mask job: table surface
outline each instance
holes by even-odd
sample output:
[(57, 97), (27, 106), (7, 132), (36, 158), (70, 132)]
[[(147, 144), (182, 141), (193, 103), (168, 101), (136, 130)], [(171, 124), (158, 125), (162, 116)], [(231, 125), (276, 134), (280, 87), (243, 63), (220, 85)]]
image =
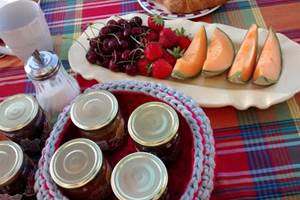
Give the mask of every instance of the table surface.
[[(210, 109), (206, 108), (204, 110), (210, 119), (213, 128), (216, 145), (216, 163), (217, 161), (215, 188), (212, 195), (212, 199), (296, 199), (300, 196), (300, 94), (297, 94), (294, 98), (265, 110), (251, 108), (245, 111), (239, 111), (231, 107)], [(44, 11), (55, 42), (55, 50), (63, 61), (64, 65), (68, 68), (67, 54), (73, 38), (77, 38), (85, 27), (96, 20), (116, 15), (125, 14), (133, 12), (144, 12), (135, 0), (42, 0), (41, 6)], [(230, 25), (247, 29), (252, 23), (256, 23), (261, 27), (272, 26), (275, 30), (284, 34), (291, 39), (300, 43), (300, 0), (232, 0), (212, 14), (195, 20), (197, 21), (216, 22)], [(8, 58), (0, 60), (0, 101), (11, 95), (18, 93), (34, 93), (34, 87), (26, 77), (21, 62)], [(84, 88), (95, 82), (85, 81), (78, 75), (79, 84)]]

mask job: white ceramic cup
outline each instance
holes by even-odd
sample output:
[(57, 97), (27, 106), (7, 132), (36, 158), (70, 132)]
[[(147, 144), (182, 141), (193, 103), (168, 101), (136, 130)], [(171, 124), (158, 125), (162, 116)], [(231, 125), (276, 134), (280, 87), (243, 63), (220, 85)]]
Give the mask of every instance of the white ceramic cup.
[(0, 53), (11, 55), (15, 55), (24, 61), (28, 61), (27, 60), (35, 50), (40, 50), (53, 51), (53, 43), (47, 23), (43, 12), (40, 8), (38, 4), (33, 1), (16, 0), (6, 3), (0, 7), (0, 37), (4, 42), (7, 46), (0, 46)]

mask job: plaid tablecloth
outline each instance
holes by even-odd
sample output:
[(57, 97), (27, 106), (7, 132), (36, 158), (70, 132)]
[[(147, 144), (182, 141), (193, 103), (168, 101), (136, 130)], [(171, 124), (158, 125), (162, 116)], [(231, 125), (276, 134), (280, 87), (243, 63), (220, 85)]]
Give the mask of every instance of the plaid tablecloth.
[[(266, 110), (260, 110), (253, 108), (246, 111), (239, 111), (231, 107), (212, 109), (204, 109), (211, 121), (216, 142), (217, 163), (215, 187), (212, 197), (214, 199), (300, 199), (300, 93), (288, 101), (274, 106)], [(67, 54), (73, 38), (77, 38), (88, 24), (96, 20), (108, 17), (112, 15), (126, 14), (132, 12), (144, 12), (135, 0), (42, 0), (41, 6), (45, 13), (55, 42), (55, 50), (68, 68)], [(272, 26), (275, 30), (284, 34), (300, 44), (300, 0), (232, 0), (211, 15), (197, 19), (209, 22), (217, 22), (244, 28), (248, 28), (253, 22), (262, 27)], [(34, 89), (31, 83), (27, 80), (22, 66), (14, 66), (9, 68), (0, 68), (0, 100), (17, 93), (34, 93)], [(92, 83), (85, 81), (80, 77), (78, 77), (82, 87), (88, 86)], [(299, 63), (293, 67), (300, 67)], [(22, 65), (18, 61), (16, 65)]]

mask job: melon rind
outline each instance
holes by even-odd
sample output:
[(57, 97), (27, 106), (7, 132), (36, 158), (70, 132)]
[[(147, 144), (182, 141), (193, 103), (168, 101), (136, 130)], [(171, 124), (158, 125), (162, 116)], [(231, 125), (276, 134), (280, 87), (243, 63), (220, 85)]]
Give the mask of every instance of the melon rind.
[(254, 81), (253, 82), (254, 84), (262, 86), (266, 86), (274, 84), (279, 80), (277, 79), (278, 80), (273, 80), (269, 79), (264, 76), (260, 76)]
[[(253, 83), (257, 85), (264, 86), (268, 86), (277, 83), (279, 79), (282, 72), (282, 61), (283, 63), (281, 48), (280, 43), (276, 34), (271, 27), (270, 29), (269, 27), (269, 33), (267, 37), (263, 46), (263, 48), (258, 60), (257, 65), (255, 71), (255, 72), (258, 70), (261, 70), (257, 68), (259, 63), (259, 58), (260, 60), (261, 56), (263, 53), (264, 48), (267, 42), (269, 37), (273, 37), (275, 38), (277, 42), (276, 47), (279, 52), (280, 57), (280, 61), (279, 65), (280, 67), (280, 71), (277, 78), (275, 79), (270, 78), (263, 75), (261, 75), (257, 77), (253, 77)], [(271, 65), (270, 67), (272, 67)]]
[[(202, 70), (202, 75), (205, 77), (210, 77), (219, 75), (223, 73), (230, 68), (234, 60), (235, 52), (233, 43), (229, 36), (223, 31), (221, 29), (217, 28), (216, 29), (215, 31), (219, 31), (222, 35), (223, 36), (227, 38), (226, 43), (228, 47), (227, 50), (230, 51), (231, 51), (230, 57), (226, 59), (229, 59), (224, 63), (228, 63), (229, 64), (221, 67), (216, 67), (221, 70), (208, 70), (206, 67), (205, 69), (206, 64), (208, 61), (210, 55), (207, 52), (207, 57)], [(221, 52), (221, 55), (219, 55), (219, 59), (224, 59)], [(208, 51), (209, 53), (210, 46), (208, 47)], [(216, 32), (212, 33), (215, 34), (215, 33)], [(211, 42), (210, 45), (212, 42), (211, 40)], [(225, 49), (224, 47), (223, 49)], [(229, 63), (228, 61), (229, 60)]]
[(190, 78), (186, 76), (179, 71), (175, 70), (173, 70), (171, 76), (173, 78), (181, 80), (186, 80), (184, 79)]
[(246, 82), (241, 79), (241, 74), (242, 72), (241, 71), (237, 71), (235, 74), (229, 77), (228, 78), (229, 81), (233, 83), (240, 84), (246, 84)]
[[(228, 80), (233, 83), (240, 84), (245, 84), (249, 81), (252, 76), (256, 63), (257, 56), (258, 42), (258, 28), (256, 24), (253, 24), (249, 29), (246, 34), (241, 45), (241, 46), (236, 55), (230, 70), (228, 74)], [(231, 71), (235, 70), (235, 63), (239, 57), (242, 52), (243, 54), (242, 50), (245, 50), (245, 48), (244, 43), (249, 39), (248, 36), (249, 32), (251, 31), (253, 26), (256, 26), (255, 33), (256, 37), (255, 38), (254, 54), (252, 58), (248, 64), (250, 64), (248, 67), (240, 66), (238, 70), (234, 72)], [(243, 78), (243, 74), (247, 71), (245, 70), (249, 70), (249, 72), (246, 79)], [(242, 59), (246, 59), (248, 58), (244, 58)], [(243, 48), (244, 46), (244, 49), (241, 48)], [(251, 64), (252, 62), (252, 66)]]
[(225, 72), (230, 66), (229, 67), (223, 70), (217, 71), (212, 71), (202, 70), (201, 75), (204, 77), (211, 77), (219, 75)]

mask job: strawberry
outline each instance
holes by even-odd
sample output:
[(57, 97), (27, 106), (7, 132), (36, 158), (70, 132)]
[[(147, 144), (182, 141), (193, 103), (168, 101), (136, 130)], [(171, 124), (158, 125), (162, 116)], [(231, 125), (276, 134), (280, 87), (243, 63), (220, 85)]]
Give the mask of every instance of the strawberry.
[(164, 79), (168, 78), (171, 74), (173, 69), (171, 65), (164, 59), (157, 59), (152, 65), (152, 77), (160, 79)]
[(140, 75), (147, 76), (149, 76), (151, 73), (151, 62), (148, 60), (144, 58), (145, 59), (141, 59), (137, 60), (136, 65), (138, 69)]
[(162, 58), (166, 60), (172, 67), (175, 65), (176, 61), (176, 58), (171, 54), (167, 52), (169, 51), (163, 50), (163, 54)]
[(191, 42), (191, 40), (187, 34), (185, 33), (185, 29), (183, 28), (179, 29), (176, 29), (175, 31), (178, 37), (178, 41), (179, 47), (183, 50), (187, 49), (189, 46)]
[(183, 49), (187, 49), (189, 46), (191, 42), (190, 38), (186, 36), (179, 36), (178, 39), (178, 43), (180, 48)]
[(162, 47), (166, 48), (170, 48), (176, 46), (178, 42), (178, 38), (176, 34), (172, 29), (168, 28), (164, 28), (160, 33), (159, 42), (160, 43)]
[(164, 21), (159, 15), (155, 15), (153, 16), (149, 16), (148, 19), (148, 24), (149, 28), (157, 32), (160, 32), (164, 27)]
[(149, 31), (146, 36), (147, 37), (145, 37), (148, 42), (158, 41), (159, 36), (157, 32), (153, 31)]
[(163, 55), (163, 52), (161, 47), (160, 44), (156, 43), (151, 43), (147, 44), (144, 50), (144, 54), (146, 58), (147, 59), (151, 61), (155, 60), (159, 58)]

